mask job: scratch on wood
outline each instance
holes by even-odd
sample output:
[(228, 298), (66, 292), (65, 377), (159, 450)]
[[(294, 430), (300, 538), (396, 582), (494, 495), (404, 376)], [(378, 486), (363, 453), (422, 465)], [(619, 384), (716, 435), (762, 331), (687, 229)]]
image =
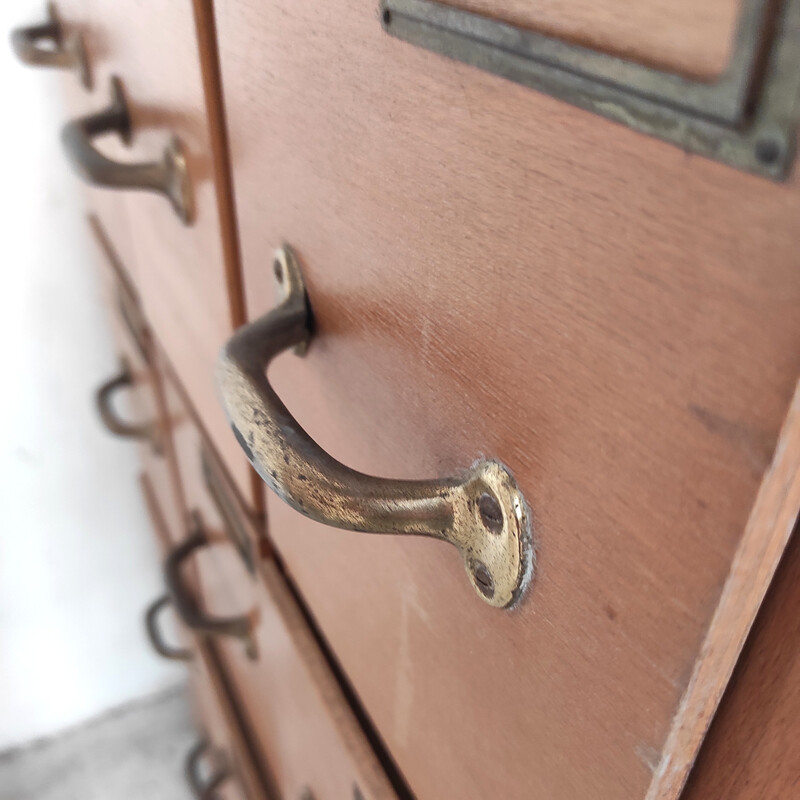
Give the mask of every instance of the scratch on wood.
[(704, 426), (711, 433), (722, 437), (742, 450), (754, 475), (761, 476), (770, 463), (771, 447), (770, 437), (764, 432), (753, 428), (745, 424), (730, 420), (705, 408), (695, 404), (689, 404), (688, 409)]

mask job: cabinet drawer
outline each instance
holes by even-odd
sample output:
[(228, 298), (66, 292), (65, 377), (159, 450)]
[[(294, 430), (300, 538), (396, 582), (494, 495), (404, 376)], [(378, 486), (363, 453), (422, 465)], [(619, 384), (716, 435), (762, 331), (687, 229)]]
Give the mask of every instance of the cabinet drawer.
[[(220, 779), (219, 796), (234, 800), (246, 797), (250, 800), (261, 800), (272, 797), (249, 738), (241, 722), (241, 715), (215, 657), (202, 637), (193, 636), (190, 630), (180, 624), (180, 618), (170, 612), (176, 602), (170, 594), (166, 593), (151, 604), (145, 612), (145, 628), (154, 650), (163, 657), (187, 663), (194, 708), (201, 740), (186, 757), (186, 775), (192, 789), (207, 787), (213, 781)], [(143, 496), (165, 560), (176, 546), (165, 526), (170, 509), (163, 507), (148, 476), (145, 472), (142, 478)], [(181, 580), (187, 591), (197, 592), (197, 569), (182, 568)]]
[(796, 235), (800, 196), (796, 172), (782, 185), (700, 158), (510, 82), (396, 40), (383, 31), (375, 3), (284, 1), (256, 6), (224, 1), (215, 4), (249, 316), (253, 320), (275, 304), (268, 265), (281, 242), (293, 245), (304, 273), (315, 329), (305, 359), (284, 355), (269, 369), (271, 385), (305, 431), (339, 462), (369, 475), (416, 480), (457, 475), (482, 456), (507, 464), (532, 510), (536, 568), (529, 592), (511, 612), (488, 608), (472, 591), (457, 553), (438, 541), (332, 531), (301, 516), (270, 493), (267, 505), (270, 534), (319, 626), (411, 788), (420, 800), (448, 797), (676, 798), (799, 505), (791, 448), (777, 442), (800, 372), (800, 275)]
[(92, 190), (90, 203), (114, 238), (122, 227), (117, 210), (121, 208), (128, 234), (117, 243), (126, 262), (130, 253), (133, 277), (149, 321), (233, 477), (252, 502), (262, 501), (253, 491), (250, 469), (230, 438), (227, 424), (217, 402), (213, 381), (213, 367), (220, 344), (243, 319), (241, 287), (224, 159), (223, 124), (215, 93), (215, 62), (208, 4), (189, 2), (103, 2), (99, 0), (63, 0), (58, 7), (67, 31), (83, 34), (95, 88), (90, 97), (84, 93), (70, 101), (70, 114), (81, 116), (103, 110), (111, 101), (111, 76), (119, 78), (130, 116), (131, 141), (126, 145), (116, 133), (97, 138), (96, 147), (107, 157), (127, 164), (160, 161), (170, 140), (178, 141), (187, 167), (190, 200), (190, 224), (183, 223), (167, 198), (158, 193), (121, 188)]
[(173, 542), (183, 538), (184, 525), (183, 502), (176, 470), (171, 430), (175, 420), (165, 400), (164, 385), (158, 373), (152, 336), (138, 298), (130, 282), (129, 274), (108, 234), (97, 216), (91, 216), (89, 223), (99, 253), (101, 288), (113, 339), (119, 358), (119, 372), (109, 380), (117, 384), (100, 402), (110, 416), (111, 432), (136, 441), (142, 466), (164, 515), (166, 532)]
[(249, 743), (245, 741), (236, 721), (236, 713), (223, 678), (216, 667), (213, 656), (205, 645), (198, 642), (195, 649), (195, 658), (192, 663), (190, 678), (196, 713), (210, 748), (221, 763), (220, 767), (231, 773), (231, 778), (225, 781), (219, 789), (219, 795), (227, 800), (259, 800), (267, 796), (259, 786), (254, 767), (250, 762)]
[(210, 545), (196, 551), (192, 559), (199, 572), (204, 613), (216, 619), (246, 619), (249, 632), (247, 643), (235, 636), (212, 635), (211, 646), (219, 658), (280, 797), (302, 797), (307, 789), (316, 800), (358, 797), (373, 800), (395, 796), (381, 768), (286, 583), (273, 561), (262, 557), (265, 544), (260, 531), (235, 494), (235, 490), (198, 431), (184, 430), (178, 438), (178, 462), (190, 512), (199, 521)]

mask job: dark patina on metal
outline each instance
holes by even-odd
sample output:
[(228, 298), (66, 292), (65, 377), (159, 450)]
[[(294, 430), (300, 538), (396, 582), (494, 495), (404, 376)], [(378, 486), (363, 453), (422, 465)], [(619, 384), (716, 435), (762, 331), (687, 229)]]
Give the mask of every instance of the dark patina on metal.
[(96, 113), (73, 120), (64, 126), (61, 136), (63, 145), (71, 165), (80, 177), (91, 185), (109, 188), (150, 191), (166, 196), (182, 223), (190, 224), (193, 214), (193, 198), (184, 151), (178, 139), (171, 137), (159, 161), (135, 163), (121, 163), (108, 158), (93, 146), (93, 139), (108, 133), (117, 133), (126, 145), (130, 143), (132, 135), (130, 114), (121, 82), (117, 77), (111, 77), (111, 101), (108, 107)]
[(273, 358), (290, 348), (302, 355), (312, 335), (312, 316), (299, 264), (289, 246), (279, 249), (273, 269), (281, 302), (262, 318), (239, 329), (222, 351), (217, 370), (217, 381), (228, 418), (239, 442), (259, 475), (286, 502), (305, 516), (331, 526), (363, 532), (425, 536), (447, 541), (459, 549), (471, 585), (484, 601), (500, 609), (512, 606), (521, 598), (532, 577), (533, 563), (530, 510), (509, 469), (496, 460), (480, 459), (459, 476), (427, 480), (399, 480), (371, 476), (352, 470), (328, 454), (305, 432), (274, 391), (265, 372)]
[(91, 89), (91, 75), (83, 39), (79, 34), (66, 35), (53, 3), (47, 5), (47, 21), (41, 24), (13, 29), (11, 33), (11, 44), (18, 59), (23, 63), (30, 66), (74, 70), (78, 75), (84, 88)]
[(706, 82), (656, 69), (430, 0), (380, 0), (380, 16), (384, 29), (395, 37), (506, 78), (695, 153), (774, 180), (785, 179), (795, 156), (800, 82), (800, 0), (744, 0), (728, 67), (718, 79)]

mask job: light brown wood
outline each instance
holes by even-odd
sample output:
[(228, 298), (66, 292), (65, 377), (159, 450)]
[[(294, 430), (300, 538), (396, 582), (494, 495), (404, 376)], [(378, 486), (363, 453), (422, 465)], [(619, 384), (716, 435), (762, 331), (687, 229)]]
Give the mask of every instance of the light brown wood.
[[(109, 322), (121, 364), (126, 362), (134, 375), (134, 386), (120, 393), (128, 400), (126, 406), (134, 422), (153, 422), (158, 428), (157, 440), (139, 442), (137, 447), (143, 469), (149, 480), (165, 519), (165, 525), (172, 542), (179, 542), (184, 536), (184, 503), (178, 477), (172, 440), (171, 422), (174, 415), (175, 401), (173, 395), (165, 396), (165, 386), (158, 373), (153, 340), (127, 269), (120, 259), (118, 252), (98, 216), (92, 215), (89, 219), (89, 225), (98, 248), (102, 293), (108, 313)], [(126, 317), (125, 308), (130, 309)]]
[(713, 0), (697, 3), (686, 0), (640, 0), (632, 3), (618, 0), (538, 0), (534, 3), (528, 0), (438, 0), (445, 4), (458, 7), (634, 60), (674, 72), (711, 78), (723, 72), (727, 64), (742, 0)]
[[(768, 507), (751, 516), (800, 372), (800, 275), (796, 237), (800, 200), (796, 175), (780, 186), (698, 158), (493, 76), (386, 37), (371, 5), (284, 0), (265, 4), (215, 3), (249, 316), (263, 314), (274, 302), (268, 265), (274, 248), (288, 241), (301, 258), (318, 331), (305, 360), (286, 354), (271, 369), (272, 384), (301, 424), (328, 452), (355, 469), (387, 477), (424, 478), (453, 474), (483, 454), (508, 464), (532, 507), (539, 567), (523, 605), (511, 613), (490, 610), (475, 599), (456, 552), (439, 542), (368, 536), (323, 528), (268, 497), (269, 532), (356, 692), (417, 798), (633, 798), (675, 796), (752, 617), (781, 547), (780, 525), (770, 528)], [(736, 611), (734, 644), (718, 653), (703, 648), (716, 637), (711, 625)], [(717, 669), (695, 707), (696, 688), (708, 657)], [(759, 589), (738, 594), (750, 578)]]
[[(93, 190), (91, 202), (104, 221), (107, 214), (115, 225), (118, 207), (123, 205), (130, 229), (134, 278), (156, 336), (166, 350), (193, 405), (238, 485), (254, 506), (262, 501), (253, 488), (251, 470), (232, 439), (214, 387), (213, 371), (219, 346), (243, 320), (238, 255), (229, 186), (225, 178), (224, 133), (211, 48), (214, 30), (204, 21), (210, 14), (208, 1), (108, 2), (101, 0), (65, 0), (62, 14), (71, 30), (81, 30), (86, 42), (96, 87), (81, 114), (99, 110), (108, 104), (110, 75), (117, 75), (122, 81), (132, 116), (133, 144), (127, 148), (113, 136), (98, 141), (98, 147), (111, 157), (128, 162), (159, 159), (171, 133), (177, 135), (186, 150), (196, 209), (194, 224), (184, 227), (165, 199), (153, 193)], [(123, 259), (129, 246), (122, 242)], [(103, 210), (109, 204), (113, 213)]]
[[(241, 711), (236, 705), (232, 690), (221, 673), (218, 662), (204, 640), (183, 629), (179, 642), (193, 653), (190, 671), (191, 684), (202, 722), (201, 728), (230, 758), (238, 782), (226, 782), (224, 797), (238, 797), (237, 783), (244, 787), (249, 800), (262, 800), (274, 797), (269, 778), (259, 764), (257, 752), (243, 726)], [(169, 509), (164, 507), (149, 475), (146, 471), (141, 477), (140, 482), (146, 506), (164, 559), (175, 545), (172, 534), (167, 525)], [(199, 591), (197, 564), (186, 564), (182, 575), (195, 590)]]
[(242, 769), (242, 760), (241, 751), (237, 750), (234, 742), (235, 732), (233, 736), (220, 697), (224, 688), (219, 678), (213, 675), (206, 663), (207, 658), (202, 647), (195, 646), (195, 657), (190, 670), (190, 684), (194, 701), (194, 707), (201, 733), (229, 764), (234, 773), (233, 777), (225, 782), (217, 793), (227, 800), (243, 800), (245, 796), (238, 771)]
[(675, 797), (679, 792), (701, 743), (749, 632), (755, 612), (760, 606), (788, 542), (800, 508), (800, 383), (779, 438), (774, 459), (762, 483), (742, 539), (734, 556), (729, 574), (693, 673), (664, 749), (665, 753), (649, 796), (654, 800)]
[[(273, 777), (279, 797), (296, 798), (306, 786), (317, 800), (352, 797), (355, 783), (366, 800), (393, 798), (394, 794), (309, 629), (273, 561), (257, 557), (258, 577), (249, 573), (237, 551), (231, 546), (228, 528), (202, 474), (201, 448), (208, 447), (198, 429), (186, 423), (174, 433), (179, 467), (189, 510), (199, 513), (205, 531), (216, 545), (198, 552), (194, 560), (199, 570), (204, 608), (215, 616), (250, 615), (259, 656), (255, 661), (247, 657), (241, 640), (216, 637), (212, 644), (223, 663), (248, 727), (262, 754), (262, 761)], [(219, 480), (227, 485), (228, 495), (259, 554), (259, 529), (222, 473)]]
[(800, 607), (800, 534), (795, 530), (730, 684), (706, 738), (681, 800), (782, 800), (797, 796), (800, 788), (800, 619), (797, 612)]

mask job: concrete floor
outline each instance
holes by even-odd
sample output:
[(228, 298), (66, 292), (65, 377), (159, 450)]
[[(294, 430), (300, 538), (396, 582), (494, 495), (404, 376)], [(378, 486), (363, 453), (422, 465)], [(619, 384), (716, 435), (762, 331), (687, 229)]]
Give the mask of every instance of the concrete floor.
[(4, 800), (157, 800), (188, 800), (191, 796), (182, 774), (185, 756), (198, 737), (193, 724), (184, 690), (174, 688), (164, 693), (129, 704), (55, 737), (0, 753), (0, 797)]

